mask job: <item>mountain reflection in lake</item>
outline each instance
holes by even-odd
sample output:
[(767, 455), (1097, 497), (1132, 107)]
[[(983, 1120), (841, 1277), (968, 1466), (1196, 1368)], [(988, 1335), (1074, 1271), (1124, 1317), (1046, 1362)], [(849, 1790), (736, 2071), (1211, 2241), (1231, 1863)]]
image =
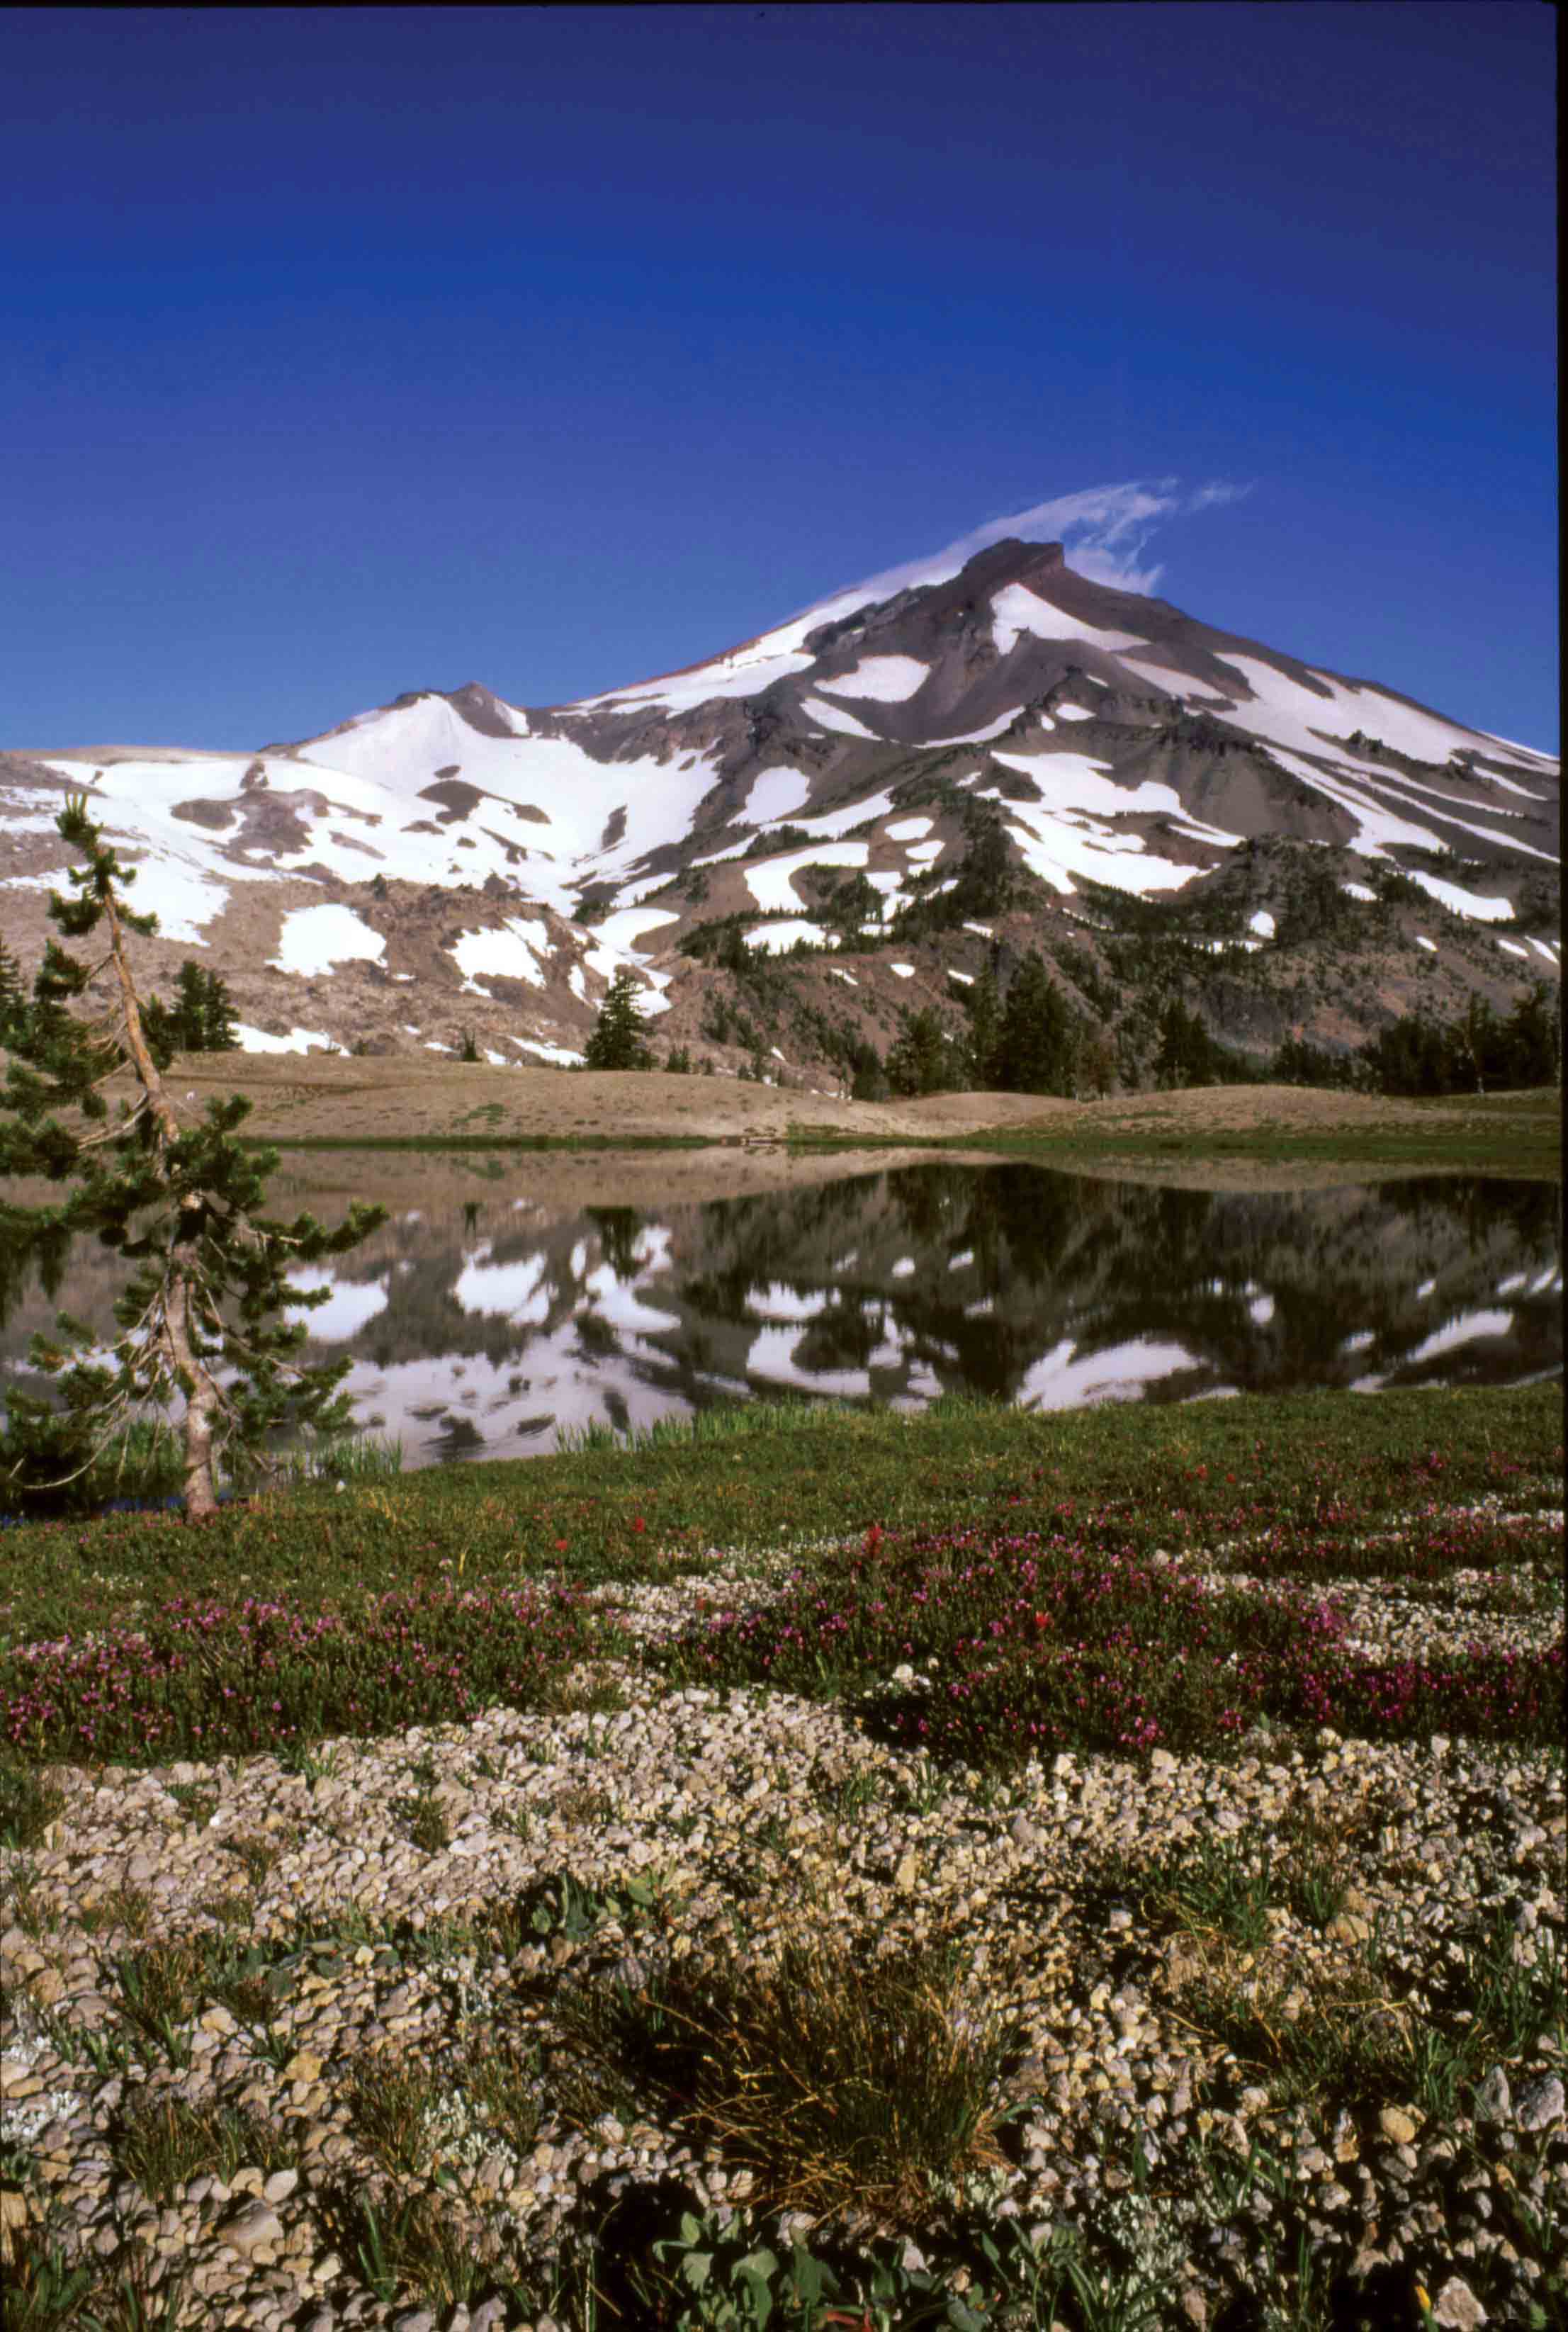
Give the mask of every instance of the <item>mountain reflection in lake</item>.
[[(1562, 1367), (1559, 1193), (1556, 1185), (1447, 1177), (1264, 1195), (1096, 1181), (1027, 1164), (914, 1163), (764, 1195), (677, 1205), (574, 1209), (531, 1198), (526, 1159), (488, 1166), (483, 1198), (403, 1210), (353, 1255), (298, 1279), (330, 1293), (310, 1318), (313, 1351), (352, 1360), (348, 1383), (362, 1423), (403, 1438), (406, 1465), (549, 1450), (557, 1427), (602, 1419), (622, 1429), (739, 1398), (795, 1394), (914, 1408), (951, 1390), (1051, 1410), (1112, 1399), (1178, 1400), (1250, 1391), (1522, 1382)], [(107, 1328), (114, 1281), (112, 1260), (95, 1248), (74, 1252), (51, 1302), (33, 1287), (0, 1333), (0, 1366), (24, 1378), (28, 1337), (61, 1307)], [(305, 1203), (333, 1221), (345, 1209), (281, 1175), (272, 1193), (280, 1214)]]

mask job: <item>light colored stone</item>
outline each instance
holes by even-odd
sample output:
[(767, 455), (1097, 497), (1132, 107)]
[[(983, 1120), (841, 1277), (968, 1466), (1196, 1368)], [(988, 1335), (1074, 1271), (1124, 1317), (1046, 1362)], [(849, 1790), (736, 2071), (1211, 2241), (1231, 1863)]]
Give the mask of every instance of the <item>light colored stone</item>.
[(282, 2241), (282, 2223), (273, 2210), (263, 2202), (256, 2199), (228, 2219), (219, 2231), (223, 2241), (231, 2248), (248, 2256), (262, 2248), (275, 2246)]
[(1434, 2321), (1448, 2332), (1477, 2332), (1488, 2320), (1487, 2312), (1467, 2282), (1458, 2275), (1449, 2277), (1437, 2293), (1433, 2306)]
[(1536, 2133), (1551, 2128), (1564, 2119), (1565, 2109), (1564, 2086), (1562, 2078), (1554, 2074), (1532, 2080), (1522, 2089), (1514, 2111), (1515, 2127), (1527, 2133)]
[(1512, 2106), (1511, 2091), (1506, 2072), (1501, 2066), (1494, 2068), (1477, 2088), (1474, 2104), (1475, 2117), (1477, 2121), (1506, 2122), (1511, 2117)]

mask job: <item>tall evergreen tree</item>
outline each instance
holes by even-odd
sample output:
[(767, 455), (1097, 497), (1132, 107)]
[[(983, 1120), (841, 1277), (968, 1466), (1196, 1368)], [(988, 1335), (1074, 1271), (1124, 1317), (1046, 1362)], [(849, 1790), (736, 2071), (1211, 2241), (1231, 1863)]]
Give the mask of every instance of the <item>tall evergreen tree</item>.
[(1062, 994), (1052, 981), (1039, 952), (1031, 951), (1014, 973), (1002, 1009), (998, 1083), (1001, 1090), (1068, 1095), (1073, 1092), (1076, 1042), (1074, 1018)]
[(1154, 1071), (1159, 1084), (1169, 1088), (1205, 1086), (1215, 1083), (1216, 1068), (1213, 1040), (1200, 1013), (1187, 1010), (1179, 999), (1173, 999), (1162, 1016)]
[(617, 972), (585, 1049), (585, 1065), (591, 1069), (619, 1070), (645, 1070), (653, 1066), (653, 1056), (644, 1037), (644, 1025), (637, 1001), (638, 987), (631, 972), (624, 968)]
[(25, 992), (17, 960), (0, 937), (0, 1049), (10, 1049), (16, 1033), (24, 1027), (27, 1009)]
[(905, 1017), (901, 1034), (889, 1050), (884, 1066), (887, 1082), (895, 1094), (912, 1096), (952, 1090), (960, 1081), (960, 1065), (963, 1056), (936, 1010), (926, 1008)]
[(969, 1018), (966, 1072), (971, 1089), (979, 1091), (992, 1090), (998, 1084), (1000, 1062), (1001, 1009), (996, 978), (989, 964), (967, 993)]
[[(114, 1310), (120, 1335), (104, 1358), (92, 1362), (75, 1351), (88, 1333), (62, 1316), (62, 1342), (35, 1341), (34, 1362), (57, 1378), (64, 1407), (11, 1392), (5, 1441), (11, 1473), (38, 1486), (83, 1472), (129, 1424), (150, 1410), (161, 1430), (180, 1400), (186, 1517), (199, 1520), (215, 1511), (215, 1468), (226, 1454), (234, 1471), (261, 1468), (269, 1438), (290, 1426), (335, 1432), (351, 1421), (348, 1401), (337, 1391), (349, 1362), (308, 1368), (297, 1357), (307, 1330), (284, 1314), (325, 1301), (326, 1290), (300, 1295), (289, 1284), (290, 1268), (350, 1250), (384, 1218), (384, 1209), (356, 1203), (335, 1232), (302, 1213), (288, 1223), (262, 1213), (266, 1182), (279, 1162), (276, 1151), (247, 1152), (234, 1137), (251, 1105), (239, 1095), (208, 1102), (204, 1122), (182, 1124), (148, 1044), (127, 937), (156, 932), (156, 916), (132, 913), (125, 898), (135, 872), (123, 868), (77, 796), (56, 821), (62, 838), (86, 863), (71, 870), (74, 898), (51, 894), (48, 913), (65, 940), (107, 939), (107, 953), (85, 962), (51, 938), (34, 981), (32, 1005), (0, 1093), (0, 1175), (37, 1175), (71, 1187), (59, 1205), (27, 1209), (0, 1199), (0, 1238), (15, 1252), (31, 1245), (47, 1258), (68, 1235), (91, 1232), (132, 1267)], [(112, 1003), (93, 1018), (71, 1008), (107, 973)], [(111, 1116), (103, 1085), (129, 1067), (137, 1091)]]

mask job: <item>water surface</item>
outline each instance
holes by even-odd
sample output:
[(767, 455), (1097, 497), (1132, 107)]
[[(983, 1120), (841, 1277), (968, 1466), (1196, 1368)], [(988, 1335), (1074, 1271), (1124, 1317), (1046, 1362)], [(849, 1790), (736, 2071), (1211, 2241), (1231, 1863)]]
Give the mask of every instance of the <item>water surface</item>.
[[(979, 1392), (1037, 1409), (1064, 1409), (1108, 1399), (1175, 1401), (1248, 1391), (1519, 1383), (1562, 1369), (1560, 1193), (1557, 1185), (1449, 1176), (1258, 1194), (1091, 1180), (1023, 1162), (881, 1164), (803, 1187), (714, 1199), (582, 1207), (525, 1157), (469, 1161), (470, 1197), (432, 1164), (427, 1196), (407, 1170), (387, 1187), (385, 1158), (336, 1167), (336, 1189), (281, 1171), (269, 1194), (280, 1215), (304, 1204), (336, 1221), (352, 1191), (393, 1204), (394, 1217), (357, 1252), (301, 1279), (330, 1291), (309, 1322), (315, 1351), (352, 1362), (347, 1383), (363, 1423), (402, 1438), (406, 1465), (550, 1450), (558, 1427), (602, 1420), (623, 1429), (740, 1398), (791, 1394), (915, 1408), (945, 1391)], [(116, 1278), (113, 1260), (91, 1244), (73, 1251), (53, 1304), (32, 1287), (0, 1327), (0, 1370), (28, 1381), (27, 1340), (61, 1306), (107, 1330)]]

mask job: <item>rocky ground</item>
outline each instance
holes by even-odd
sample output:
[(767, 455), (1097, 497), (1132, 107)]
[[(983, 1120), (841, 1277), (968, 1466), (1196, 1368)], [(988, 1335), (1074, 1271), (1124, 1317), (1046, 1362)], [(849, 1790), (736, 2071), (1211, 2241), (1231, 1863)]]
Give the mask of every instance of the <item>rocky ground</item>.
[[(757, 1570), (715, 1556), (705, 1575), (600, 1593), (626, 1628), (625, 1659), (579, 1679), (578, 1707), (554, 1716), (493, 1709), (471, 1727), (331, 1744), (285, 1767), (272, 1758), (128, 1773), (59, 1771), (56, 1816), (32, 1851), (6, 1855), (4, 2137), (12, 2230), (37, 2243), (46, 2198), (62, 2268), (80, 2256), (177, 2305), (172, 2322), (321, 2332), (349, 2324), (445, 2332), (593, 2322), (580, 2265), (592, 2225), (676, 2194), (711, 2249), (751, 2223), (748, 2160), (671, 2113), (605, 2050), (604, 2002), (656, 1986), (660, 1972), (766, 1971), (790, 1943), (869, 1968), (950, 1945), (946, 2013), (959, 2033), (1006, 2024), (993, 2141), (920, 2225), (851, 2208), (825, 2233), (808, 2211), (768, 2221), (769, 2233), (888, 2248), (908, 2286), (963, 2222), (1040, 2258), (1069, 2229), (1115, 2323), (1208, 2324), (1353, 2288), (1379, 2321), (1468, 2326), (1555, 2322), (1568, 2192), (1562, 1995), (1565, 1827), (1562, 1758), (1464, 1743), (1244, 1742), (1236, 1760), (1064, 1754), (1002, 1779), (938, 1770), (870, 1736), (855, 1710), (769, 1692), (659, 1688), (641, 1653), (696, 1613), (768, 1591)], [(1361, 1579), (1353, 1591), (1357, 1637), (1410, 1658), (1454, 1638), (1537, 1648), (1561, 1620), (1461, 1572), (1440, 1601)]]

